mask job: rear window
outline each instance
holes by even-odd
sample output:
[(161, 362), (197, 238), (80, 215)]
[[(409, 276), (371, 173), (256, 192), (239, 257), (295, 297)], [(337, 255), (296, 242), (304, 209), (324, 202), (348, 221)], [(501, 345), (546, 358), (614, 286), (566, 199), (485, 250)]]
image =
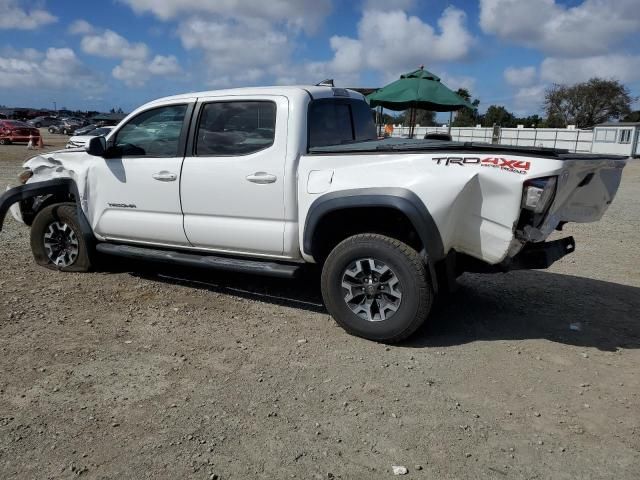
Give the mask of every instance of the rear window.
[(309, 148), (323, 146), (336, 145), (377, 139), (376, 130), (371, 110), (365, 101), (341, 99), (320, 99), (313, 102), (309, 108)]

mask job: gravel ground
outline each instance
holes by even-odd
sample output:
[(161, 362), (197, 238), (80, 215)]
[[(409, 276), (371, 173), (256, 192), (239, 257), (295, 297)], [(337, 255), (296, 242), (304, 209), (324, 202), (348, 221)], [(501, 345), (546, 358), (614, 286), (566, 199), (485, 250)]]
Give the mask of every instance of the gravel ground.
[[(393, 478), (392, 466), (406, 466), (409, 479), (589, 479), (638, 479), (640, 459), (640, 162), (634, 160), (626, 169), (619, 195), (601, 223), (567, 226), (564, 233), (576, 236), (578, 251), (547, 270), (461, 277), (459, 291), (436, 307), (431, 323), (406, 344), (390, 347), (351, 337), (334, 324), (322, 307), (316, 276), (296, 282), (205, 272), (193, 272), (152, 265), (113, 263), (108, 270), (89, 274), (62, 274), (35, 267), (29, 250), (28, 229), (9, 219), (0, 239), (0, 478), (140, 478), (251, 479), (255, 478), (346, 479)], [(24, 146), (2, 146), (0, 152), (0, 186), (12, 180), (29, 153)], [(46, 136), (47, 144), (60, 146), (67, 139)]]

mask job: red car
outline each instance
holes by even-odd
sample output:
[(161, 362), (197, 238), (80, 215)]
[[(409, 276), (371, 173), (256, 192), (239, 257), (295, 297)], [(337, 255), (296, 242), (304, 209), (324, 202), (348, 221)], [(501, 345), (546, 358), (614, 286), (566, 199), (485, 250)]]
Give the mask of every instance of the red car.
[(23, 122), (12, 120), (0, 120), (0, 145), (6, 145), (15, 142), (28, 142), (32, 136), (35, 144), (39, 141), (40, 134), (39, 130)]

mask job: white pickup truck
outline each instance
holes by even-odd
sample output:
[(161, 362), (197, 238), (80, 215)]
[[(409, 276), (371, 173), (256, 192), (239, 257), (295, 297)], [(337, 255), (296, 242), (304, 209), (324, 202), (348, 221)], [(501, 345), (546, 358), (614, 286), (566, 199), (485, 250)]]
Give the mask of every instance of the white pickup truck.
[(377, 341), (397, 342), (411, 335), (427, 318), (435, 295), (449, 288), (463, 271), (487, 272), (546, 267), (575, 248), (572, 237), (545, 243), (548, 236), (567, 222), (590, 222), (599, 220), (615, 196), (626, 161), (620, 157), (577, 154), (556, 150), (428, 140), (377, 139), (370, 108), (360, 94), (345, 89), (317, 86), (248, 88), (187, 94), (156, 100), (137, 109), (106, 137), (94, 137), (85, 149), (72, 149), (43, 154), (28, 161), (19, 177), (21, 184), (0, 196), (0, 227), (9, 207), (17, 219), (31, 226), (31, 246), (37, 264), (62, 271), (88, 271), (97, 253), (293, 278), (305, 264), (320, 264), (322, 294), (328, 311), (347, 332)]

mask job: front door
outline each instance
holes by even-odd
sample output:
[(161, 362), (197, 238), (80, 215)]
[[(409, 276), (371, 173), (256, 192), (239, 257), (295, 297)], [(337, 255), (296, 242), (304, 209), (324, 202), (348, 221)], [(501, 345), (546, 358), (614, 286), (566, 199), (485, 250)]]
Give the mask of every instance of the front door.
[(182, 172), (181, 195), (185, 232), (190, 243), (195, 247), (233, 253), (247, 253), (263, 255), (282, 255), (284, 231), (284, 197), (288, 102), (284, 96), (256, 96), (255, 98), (238, 100), (222, 97), (199, 100), (199, 111), (193, 147), (185, 159)]
[(184, 246), (189, 245), (184, 232), (180, 202), (180, 175), (184, 154), (189, 104), (183, 102), (149, 109), (135, 116), (113, 134), (109, 139), (111, 156), (97, 163), (95, 174), (91, 174), (88, 195), (94, 199), (89, 203), (93, 209), (92, 220), (95, 232), (100, 236), (110, 240)]

